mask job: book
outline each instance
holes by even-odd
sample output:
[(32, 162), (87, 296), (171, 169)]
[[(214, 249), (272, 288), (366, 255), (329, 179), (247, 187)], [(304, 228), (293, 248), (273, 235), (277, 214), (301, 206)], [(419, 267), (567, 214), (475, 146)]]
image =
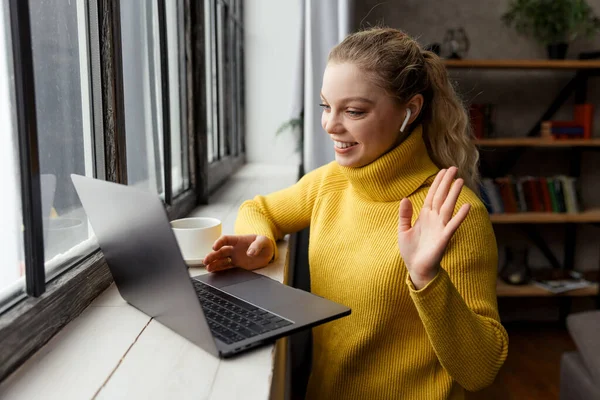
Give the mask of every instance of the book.
[(553, 135), (561, 134), (568, 135), (579, 135), (583, 136), (584, 132), (584, 128), (582, 127), (553, 127), (552, 126), (551, 131)]
[(540, 177), (537, 182), (539, 186), (540, 190), (540, 195), (542, 202), (543, 206), (543, 210), (547, 212), (553, 212), (550, 193), (548, 189), (547, 181), (545, 177)]
[(491, 209), (492, 209), (492, 213), (503, 213), (504, 209), (501, 197), (497, 186), (496, 186), (491, 178), (483, 178), (482, 181), (482, 185), (484, 189), (489, 200)]
[(558, 203), (557, 196), (554, 185), (554, 179), (552, 178), (547, 178), (546, 182), (547, 180), (548, 191), (550, 195), (551, 200), (552, 210), (555, 213), (559, 213), (560, 211)]
[(517, 195), (519, 207), (520, 212), (525, 212), (530, 211), (528, 208), (524, 192), (523, 185), (523, 178), (518, 178), (516, 181)]
[(517, 195), (514, 190), (511, 177), (502, 177), (495, 180), (498, 186), (505, 213), (515, 213), (520, 211), (517, 200)]
[(534, 177), (529, 176), (525, 178), (523, 186), (527, 203), (527, 209), (534, 212), (543, 212), (544, 208), (543, 203), (541, 197), (541, 193), (537, 179)]
[(583, 139), (590, 139), (592, 136), (594, 113), (594, 105), (589, 103), (585, 103), (583, 104), (575, 104), (573, 111), (573, 119), (579, 124), (583, 127)]
[(489, 213), (516, 213), (531, 212), (554, 213), (580, 213), (583, 208), (580, 184), (576, 177), (561, 175), (546, 177), (524, 176), (520, 177), (508, 176), (493, 178), (481, 178), (481, 197), (484, 202)]
[(563, 213), (567, 212), (566, 204), (565, 203), (563, 187), (562, 180), (557, 177), (553, 177), (553, 185), (556, 195), (558, 211), (559, 213)]

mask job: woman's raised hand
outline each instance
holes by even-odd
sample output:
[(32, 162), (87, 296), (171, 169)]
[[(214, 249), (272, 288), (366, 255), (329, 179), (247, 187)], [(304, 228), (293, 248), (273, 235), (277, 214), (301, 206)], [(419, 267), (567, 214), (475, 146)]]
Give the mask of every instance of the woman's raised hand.
[(442, 257), (449, 242), (454, 233), (467, 216), (470, 208), (470, 204), (465, 204), (457, 211), (456, 215), (452, 216), (459, 195), (463, 185), (463, 179), (453, 180), (457, 172), (456, 167), (452, 167), (447, 170), (443, 169), (438, 173), (430, 188), (415, 224), (411, 226), (413, 211), (412, 203), (406, 198), (400, 202), (399, 216), (398, 239), (399, 250), (407, 268), (414, 286), (418, 289), (422, 288), (438, 274)]

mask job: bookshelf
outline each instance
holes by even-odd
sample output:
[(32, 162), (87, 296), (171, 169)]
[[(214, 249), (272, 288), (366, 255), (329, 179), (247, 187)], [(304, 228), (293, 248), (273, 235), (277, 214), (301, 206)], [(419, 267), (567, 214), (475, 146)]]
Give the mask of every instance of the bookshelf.
[[(563, 172), (564, 176), (579, 178), (583, 167), (580, 162), (581, 152), (600, 150), (600, 137), (580, 139), (557, 139), (541, 137), (542, 123), (551, 120), (560, 107), (574, 94), (576, 104), (586, 103), (587, 86), (589, 78), (600, 75), (600, 59), (576, 60), (558, 60), (468, 59), (466, 60), (444, 60), (447, 70), (455, 70), (454, 77), (459, 77), (463, 70), (467, 75), (473, 70), (491, 70), (511, 72), (541, 70), (571, 72), (574, 76), (549, 104), (544, 112), (530, 129), (525, 126), (521, 137), (499, 137), (475, 139), (475, 143), (482, 151), (482, 157), (489, 155), (486, 163), (482, 163), (482, 173), (493, 179), (512, 175), (512, 169), (520, 158), (531, 156), (533, 152), (546, 151), (561, 151), (561, 156), (569, 159), (569, 168)], [(559, 213), (553, 205), (554, 212), (550, 212), (545, 205), (546, 212), (525, 212), (490, 214), (490, 218), (495, 227), (502, 225), (515, 225), (509, 229), (519, 230), (525, 233), (530, 241), (530, 246), (538, 248), (551, 266), (562, 269), (574, 268), (578, 226), (582, 224), (600, 225), (600, 208), (587, 209), (581, 212)], [(532, 284), (516, 286), (497, 279), (497, 297), (528, 297), (561, 298), (561, 320), (565, 318), (568, 311), (568, 298), (575, 297), (596, 296), (600, 308), (599, 271), (592, 271), (588, 278), (597, 283), (590, 287), (571, 291), (560, 294), (554, 294)], [(565, 232), (564, 255), (555, 254), (543, 237), (541, 232), (547, 224), (563, 224)], [(590, 58), (596, 55), (582, 54), (580, 58)], [(478, 108), (475, 115), (487, 112)], [(486, 75), (471, 75), (484, 79)], [(547, 179), (535, 177), (531, 179)], [(493, 157), (496, 153), (502, 155)], [(526, 209), (531, 209), (528, 203)]]
[(573, 290), (559, 294), (555, 294), (541, 288), (532, 284), (520, 285), (510, 285), (498, 278), (496, 289), (498, 297), (574, 297), (593, 296), (598, 294), (599, 288), (598, 282), (592, 286), (580, 289)]
[(534, 137), (530, 137), (528, 138), (494, 138), (476, 139), (475, 144), (480, 147), (567, 147), (596, 147), (600, 148), (600, 138), (584, 139), (579, 139), (559, 140)]
[(534, 224), (563, 223), (600, 223), (600, 209), (592, 209), (577, 213), (562, 213), (540, 212), (505, 213), (503, 214), (490, 214), (491, 221), (495, 224), (513, 224), (517, 223)]

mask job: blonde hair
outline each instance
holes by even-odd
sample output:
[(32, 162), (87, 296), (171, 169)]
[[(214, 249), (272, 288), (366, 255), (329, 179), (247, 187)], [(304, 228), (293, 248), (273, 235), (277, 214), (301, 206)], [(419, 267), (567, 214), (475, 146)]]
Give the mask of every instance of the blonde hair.
[(479, 177), (478, 167), (479, 155), (473, 140), (469, 118), (465, 108), (449, 79), (447, 71), (441, 59), (434, 53), (423, 50), (417, 42), (402, 31), (395, 29), (377, 27), (354, 33), (348, 36), (330, 52), (328, 61), (339, 63), (348, 62), (356, 65), (369, 74), (374, 83), (388, 92), (401, 103), (408, 101), (416, 94), (422, 94), (425, 102), (414, 124), (422, 123), (424, 139), (431, 159), (439, 168), (457, 167), (459, 176), (469, 188), (478, 193)]

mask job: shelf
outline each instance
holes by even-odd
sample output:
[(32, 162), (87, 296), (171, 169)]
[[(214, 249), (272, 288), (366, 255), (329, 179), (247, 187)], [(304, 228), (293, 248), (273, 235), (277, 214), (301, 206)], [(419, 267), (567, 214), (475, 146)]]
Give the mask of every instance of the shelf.
[(490, 214), (490, 220), (495, 224), (536, 223), (589, 223), (600, 222), (600, 209), (592, 209), (577, 213), (561, 213), (539, 212), (510, 213), (498, 214)]
[(600, 69), (600, 61), (582, 60), (514, 60), (492, 59), (468, 59), (464, 60), (444, 60), (445, 67), (455, 69), (542, 69), (565, 70), (588, 69)]
[(474, 140), (476, 145), (482, 147), (600, 147), (600, 138), (584, 139), (566, 139), (564, 140), (548, 138), (530, 137), (532, 138), (498, 138), (478, 139)]
[(497, 293), (497, 297), (570, 297), (593, 296), (598, 295), (598, 283), (596, 283), (592, 286), (580, 289), (570, 291), (558, 294), (554, 294), (539, 287), (532, 284), (521, 285), (519, 286), (506, 284), (505, 282), (498, 278), (496, 287)]

